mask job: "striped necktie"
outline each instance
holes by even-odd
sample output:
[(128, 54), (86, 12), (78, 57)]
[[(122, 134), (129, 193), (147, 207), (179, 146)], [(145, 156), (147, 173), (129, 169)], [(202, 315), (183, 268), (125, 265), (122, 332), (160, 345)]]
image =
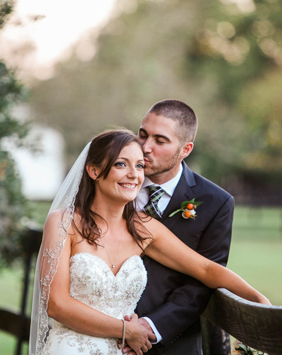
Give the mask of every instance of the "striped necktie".
[(147, 186), (147, 187), (149, 191), (149, 200), (146, 206), (144, 207), (143, 212), (144, 212), (148, 215), (152, 216), (153, 218), (160, 219), (162, 216), (162, 214), (158, 207), (158, 203), (160, 199), (165, 193), (165, 192), (160, 186), (156, 186), (150, 185), (152, 186)]

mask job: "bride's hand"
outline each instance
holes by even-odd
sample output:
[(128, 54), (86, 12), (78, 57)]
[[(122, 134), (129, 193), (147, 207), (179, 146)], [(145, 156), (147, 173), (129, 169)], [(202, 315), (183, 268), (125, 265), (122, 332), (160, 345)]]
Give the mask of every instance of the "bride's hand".
[(155, 334), (140, 324), (138, 320), (138, 315), (134, 314), (131, 319), (130, 322), (126, 322), (126, 341), (129, 347), (134, 350), (137, 355), (141, 355), (153, 347), (150, 341), (151, 340), (155, 340)]

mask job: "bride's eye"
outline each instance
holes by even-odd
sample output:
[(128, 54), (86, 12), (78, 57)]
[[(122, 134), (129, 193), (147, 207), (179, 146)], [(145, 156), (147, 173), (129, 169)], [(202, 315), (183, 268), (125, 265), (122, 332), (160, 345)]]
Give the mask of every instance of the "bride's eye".
[(140, 169), (144, 169), (145, 167), (145, 165), (141, 163), (139, 163), (138, 165), (137, 163), (137, 168)]
[(125, 167), (126, 166), (124, 162), (120, 161), (119, 161), (115, 163), (114, 166), (119, 167)]

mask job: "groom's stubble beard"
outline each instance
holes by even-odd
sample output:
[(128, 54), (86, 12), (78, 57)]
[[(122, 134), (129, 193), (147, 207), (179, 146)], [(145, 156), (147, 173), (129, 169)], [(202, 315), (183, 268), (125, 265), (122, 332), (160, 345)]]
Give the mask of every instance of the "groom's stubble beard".
[[(181, 147), (179, 147), (173, 156), (169, 157), (169, 159), (164, 159), (160, 161), (160, 159), (155, 159), (152, 161), (149, 154), (144, 153), (144, 157), (149, 159), (150, 163), (151, 164), (146, 166), (146, 162), (145, 164), (145, 168), (144, 170), (145, 176), (149, 178), (155, 176), (160, 175), (174, 168), (178, 163), (179, 154), (181, 149)], [(154, 161), (158, 161), (155, 164)]]

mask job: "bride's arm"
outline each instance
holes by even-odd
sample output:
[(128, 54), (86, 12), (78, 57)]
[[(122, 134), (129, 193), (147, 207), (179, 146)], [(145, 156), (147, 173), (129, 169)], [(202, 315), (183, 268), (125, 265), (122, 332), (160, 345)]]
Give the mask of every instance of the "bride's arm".
[[(123, 322), (120, 320), (107, 315), (94, 309), (70, 296), (70, 266), (71, 244), (71, 237), (69, 236), (66, 240), (62, 254), (59, 260), (58, 269), (51, 285), (47, 312), (50, 317), (72, 329), (81, 333), (93, 336), (102, 337), (110, 337), (121, 338), (123, 331)], [(154, 334), (139, 325), (137, 316), (135, 315), (132, 322), (126, 322), (126, 338), (127, 342), (135, 351), (138, 355), (142, 353), (141, 349), (152, 348), (148, 337), (154, 339)], [(60, 221), (58, 216), (52, 215), (46, 222), (44, 233), (44, 238), (48, 238), (58, 232), (58, 226)]]
[(202, 256), (187, 246), (180, 240), (161, 223), (152, 218), (151, 220), (144, 223), (144, 225), (153, 237), (148, 246), (146, 247), (145, 252), (149, 257), (170, 268), (193, 277), (213, 289), (222, 287), (227, 289), (237, 295), (248, 300), (265, 304), (270, 304), (268, 299), (252, 287), (240, 277), (230, 270)]

